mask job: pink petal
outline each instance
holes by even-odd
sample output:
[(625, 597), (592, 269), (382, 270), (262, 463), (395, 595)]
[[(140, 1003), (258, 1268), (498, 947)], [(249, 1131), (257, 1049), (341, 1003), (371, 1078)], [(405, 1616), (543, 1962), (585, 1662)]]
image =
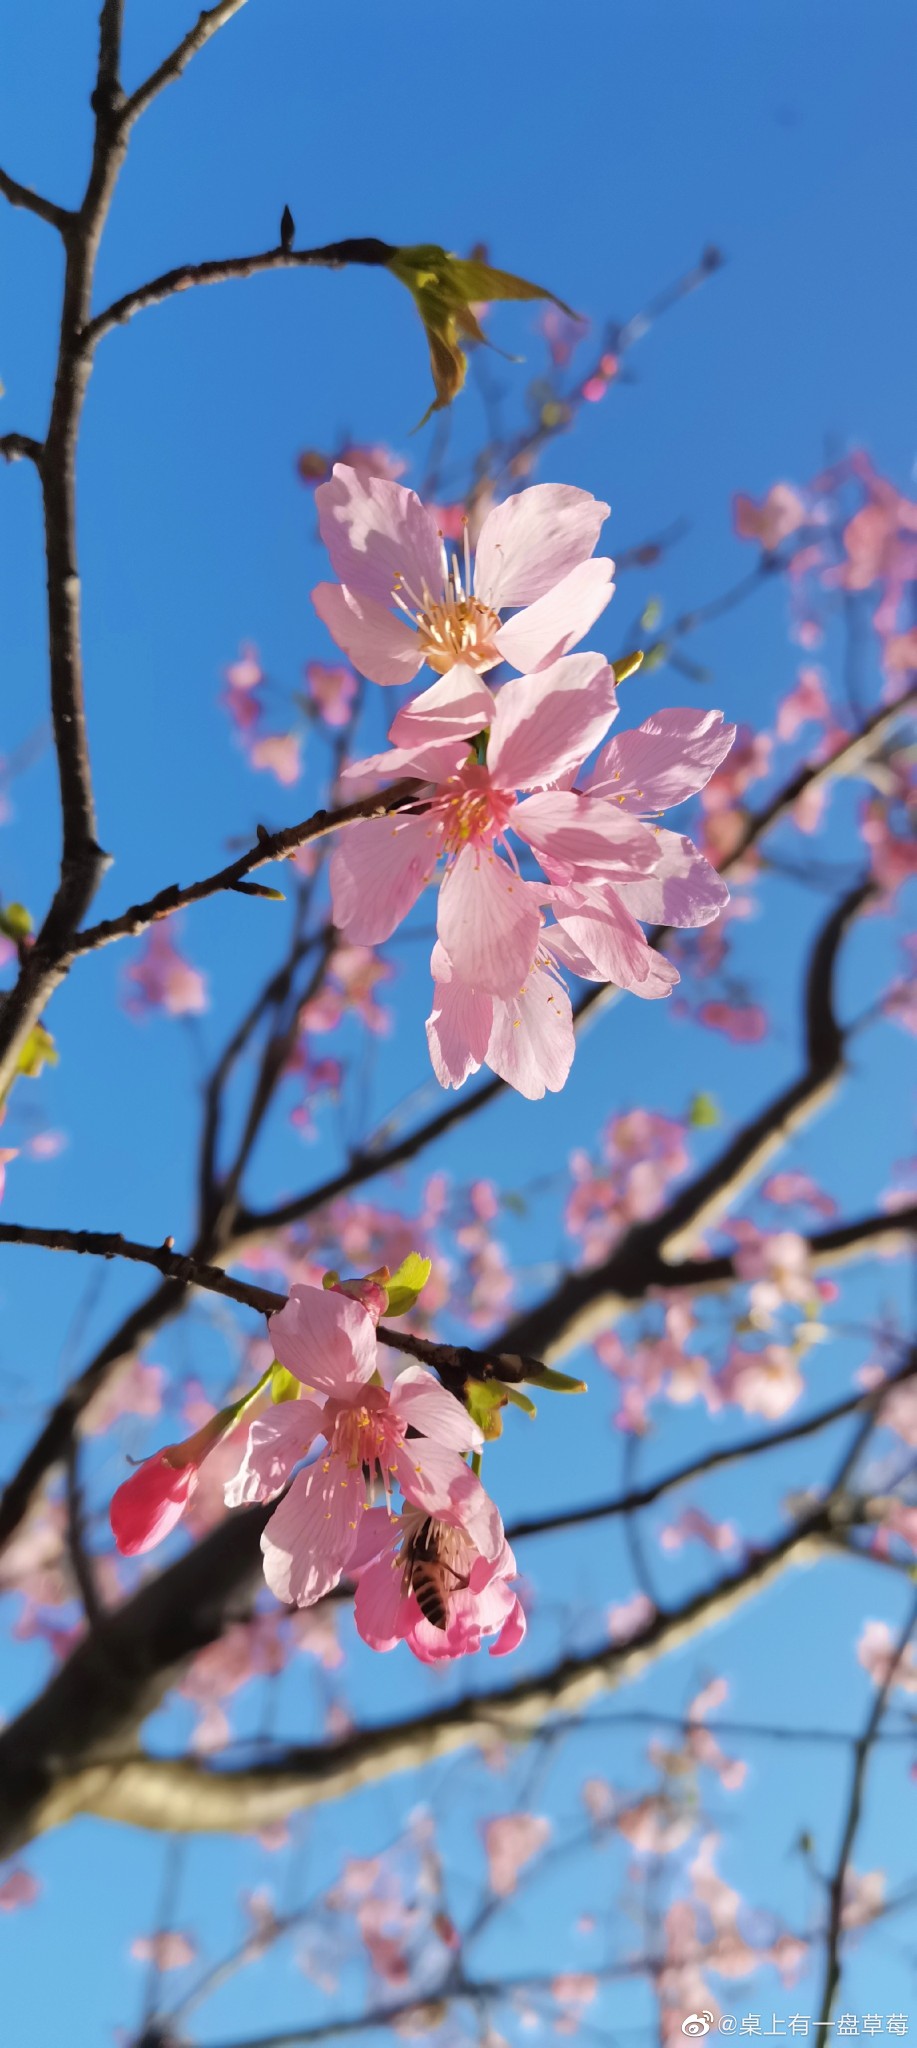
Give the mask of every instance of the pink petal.
[(300, 1606), (310, 1606), (337, 1584), (355, 1546), (359, 1516), (356, 1489), (339, 1486), (339, 1460), (334, 1460), (326, 1473), (323, 1460), (298, 1475), (270, 1519), (261, 1538), (266, 1583), (280, 1600)]
[(593, 553), (601, 527), (611, 508), (573, 486), (541, 484), (527, 489), (494, 508), (485, 519), (476, 548), (475, 594), (497, 609), (532, 604)]
[(405, 1602), (401, 1591), (402, 1571), (400, 1559), (388, 1553), (360, 1573), (354, 1601), (354, 1619), (361, 1638), (374, 1650), (384, 1652), (393, 1649), (405, 1633)]
[[(437, 1078), (444, 1087), (460, 1087), (470, 1074), (478, 1071), (485, 1058), (493, 1019), (493, 999), (468, 987), (461, 981), (436, 979), (434, 987), (434, 1005), (426, 1026), (431, 1061)], [(444, 952), (438, 945), (434, 947), (433, 970), (437, 975), (437, 956)]]
[(354, 1385), (364, 1384), (376, 1369), (377, 1349), (374, 1321), (362, 1304), (335, 1291), (304, 1285), (295, 1285), (284, 1308), (270, 1317), (268, 1326), (275, 1356), (309, 1391), (317, 1389), (324, 1394), (345, 1398)]
[(298, 1399), (277, 1405), (251, 1423), (241, 1463), (237, 1472), (224, 1485), (224, 1499), (227, 1507), (233, 1508), (252, 1502), (269, 1500), (281, 1491), (294, 1467), (305, 1454), (322, 1428), (323, 1407), (311, 1401)]
[(500, 690), (488, 748), (487, 765), (494, 785), (506, 789), (540, 789), (578, 768), (603, 737), (617, 709), (613, 669), (599, 655), (589, 653), (565, 657), (533, 676), (514, 677)]
[(559, 892), (554, 905), (557, 923), (593, 965), (600, 979), (627, 989), (637, 989), (649, 976), (653, 955), (641, 926), (609, 887), (599, 902), (597, 891), (591, 891), (587, 899), (581, 891)]
[(316, 490), (315, 498), (321, 534), (337, 578), (351, 590), (386, 606), (401, 577), (419, 602), (426, 593), (441, 595), (443, 575), (440, 544), (436, 523), (414, 492), (387, 480), (359, 473), (342, 464), (336, 464), (330, 479)]
[(722, 712), (679, 708), (658, 711), (636, 729), (616, 735), (603, 751), (587, 786), (591, 794), (615, 798), (627, 808), (653, 813), (683, 801), (702, 789), (731, 749), (737, 728), (724, 723)]
[(437, 924), (438, 935), (451, 961), (454, 977), (465, 982), (480, 994), (506, 994), (520, 986), (535, 956), (541, 923), (537, 889), (521, 880), (512, 868), (492, 851), (468, 846), (459, 854), (440, 887)]
[(495, 1643), (491, 1645), (490, 1655), (497, 1656), (508, 1654), (520, 1645), (526, 1633), (526, 1619), (524, 1610), (517, 1596), (514, 1596), (512, 1608)]
[(506, 661), (521, 672), (535, 671), (557, 660), (576, 646), (607, 606), (614, 592), (614, 563), (606, 557), (588, 559), (574, 569), (540, 599), (511, 618), (495, 636), (495, 644)]
[(449, 1449), (464, 1452), (481, 1449), (484, 1441), (483, 1434), (461, 1402), (420, 1365), (411, 1365), (398, 1375), (392, 1388), (391, 1403), (392, 1411), (405, 1425), (409, 1424), (423, 1436), (432, 1438)]
[(530, 796), (513, 814), (512, 829), (532, 846), (550, 872), (565, 870), (572, 874), (632, 881), (652, 872), (661, 860), (654, 831), (644, 823), (613, 809), (606, 801), (566, 790)]
[(390, 739), (398, 746), (407, 750), (416, 745), (426, 746), (431, 739), (456, 738), (469, 739), (492, 723), (496, 707), (495, 697), (475, 670), (460, 664), (449, 671), (397, 712), (389, 732)]
[(495, 1002), (493, 1027), (487, 1053), (487, 1064), (509, 1085), (529, 1100), (541, 1100), (546, 1091), (559, 1092), (564, 1086), (572, 1064), (575, 1048), (571, 1005), (565, 989), (545, 969), (533, 968), (519, 994), (509, 1001)]
[(384, 1554), (391, 1554), (400, 1533), (400, 1523), (398, 1517), (390, 1513), (386, 1507), (367, 1509), (361, 1516), (360, 1524), (350, 1562), (350, 1570), (355, 1573), (366, 1568)]
[(159, 1453), (142, 1462), (116, 1490), (110, 1505), (110, 1522), (119, 1553), (130, 1556), (144, 1553), (161, 1543), (182, 1518), (189, 1500), (198, 1483), (199, 1467), (193, 1461), (181, 1466), (174, 1465), (164, 1453)]
[(398, 1483), (406, 1500), (430, 1515), (463, 1525), (482, 1521), (488, 1529), (493, 1503), (488, 1502), (488, 1512), (482, 1511), (481, 1495), (487, 1500), (480, 1482), (457, 1453), (429, 1439), (416, 1438), (394, 1454)]
[(680, 976), (677, 970), (669, 960), (654, 949), (652, 953), (652, 962), (648, 976), (636, 992), (643, 999), (663, 999), (670, 995), (673, 987), (679, 983)]
[(312, 600), (315, 610), (336, 643), (348, 656), (358, 670), (370, 680), (384, 686), (406, 683), (412, 680), (422, 665), (417, 634), (405, 618), (396, 615), (387, 607), (341, 585), (323, 582), (312, 590)]
[(423, 814), (361, 821), (345, 828), (330, 862), (330, 881), (335, 924), (354, 942), (374, 944), (388, 938), (415, 903), (432, 876), (441, 849), (443, 826), (439, 821)]
[(636, 917), (646, 922), (679, 927), (703, 926), (713, 921), (729, 900), (729, 891), (717, 872), (688, 838), (660, 829), (656, 835), (661, 854), (660, 864), (654, 874), (638, 882), (619, 886), (624, 904)]

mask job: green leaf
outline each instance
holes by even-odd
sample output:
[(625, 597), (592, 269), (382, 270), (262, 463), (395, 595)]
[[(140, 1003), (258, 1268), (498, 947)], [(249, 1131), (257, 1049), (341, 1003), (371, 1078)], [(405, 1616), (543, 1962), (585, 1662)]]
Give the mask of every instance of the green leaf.
[(57, 1065), (58, 1055), (53, 1038), (41, 1023), (35, 1025), (25, 1040), (18, 1057), (16, 1072), (26, 1078), (37, 1078), (41, 1073), (45, 1065)]
[(0, 932), (17, 944), (30, 935), (33, 929), (33, 920), (25, 906), (17, 902), (12, 902), (0, 911)]
[(532, 1371), (527, 1374), (528, 1382), (546, 1390), (561, 1393), (578, 1393), (587, 1391), (585, 1382), (546, 1366), (542, 1365), (536, 1373)]
[(300, 1383), (291, 1372), (277, 1361), (273, 1361), (271, 1372), (271, 1400), (275, 1405), (299, 1398)]
[(688, 1109), (688, 1122), (690, 1127), (698, 1129), (705, 1128), (717, 1128), (722, 1122), (722, 1114), (714, 1096), (705, 1092), (699, 1092), (692, 1097)]
[(465, 1404), (472, 1419), (480, 1428), (487, 1442), (498, 1438), (502, 1432), (502, 1409), (506, 1404), (508, 1396), (506, 1387), (500, 1383), (468, 1380), (465, 1387)]
[(507, 1400), (525, 1413), (531, 1418), (535, 1417), (537, 1413), (536, 1405), (516, 1387), (507, 1385), (504, 1389)]
[(574, 319), (578, 316), (549, 290), (473, 258), (462, 258), (436, 244), (400, 246), (388, 260), (388, 268), (411, 291), (426, 332), (436, 396), (418, 425), (423, 426), (433, 413), (450, 405), (464, 384), (468, 364), (459, 338), (490, 346), (473, 307), (496, 300), (550, 300)]
[(413, 1252), (407, 1255), (397, 1270), (385, 1283), (388, 1300), (386, 1318), (404, 1316), (414, 1307), (428, 1280), (432, 1269), (432, 1262)]

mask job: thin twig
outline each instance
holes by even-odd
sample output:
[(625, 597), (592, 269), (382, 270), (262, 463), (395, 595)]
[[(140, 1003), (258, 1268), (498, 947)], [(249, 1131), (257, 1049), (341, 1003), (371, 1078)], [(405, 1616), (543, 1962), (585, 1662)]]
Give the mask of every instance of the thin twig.
[(252, 276), (282, 269), (326, 268), (337, 269), (352, 264), (385, 268), (396, 251), (395, 246), (374, 237), (353, 237), (302, 251), (290, 250), (279, 246), (252, 254), (177, 266), (127, 293), (104, 309), (87, 324), (85, 339), (91, 349), (115, 327), (127, 322), (139, 312), (191, 288), (241, 280)]
[(236, 13), (246, 4), (246, 0), (218, 0), (218, 4), (203, 11), (195, 24), (149, 77), (127, 97), (123, 107), (122, 121), (131, 126), (162, 90), (180, 78), (189, 62)]
[(74, 217), (72, 213), (14, 178), (0, 168), (0, 193), (15, 207), (24, 208), (61, 232), (65, 232)]

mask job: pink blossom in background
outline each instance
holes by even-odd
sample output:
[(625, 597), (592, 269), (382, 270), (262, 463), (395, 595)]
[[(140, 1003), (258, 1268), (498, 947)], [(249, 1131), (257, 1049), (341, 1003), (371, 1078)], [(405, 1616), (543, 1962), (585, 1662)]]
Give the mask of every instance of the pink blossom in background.
[(5, 1188), (6, 1166), (18, 1156), (18, 1148), (0, 1147), (0, 1200), (2, 1200)]
[(385, 1034), (391, 1029), (392, 1015), (377, 1001), (376, 990), (393, 977), (394, 969), (390, 963), (380, 958), (371, 947), (339, 943), (331, 955), (325, 979), (319, 991), (300, 1011), (300, 1025), (305, 1031), (320, 1032), (335, 1030), (348, 1012), (354, 1012), (373, 1033)]
[(652, 1856), (672, 1855), (688, 1841), (696, 1826), (693, 1813), (662, 1794), (651, 1794), (622, 1809), (616, 1816), (616, 1826), (621, 1834), (638, 1854)]
[(65, 1131), (49, 1129), (37, 1133), (28, 1139), (23, 1147), (24, 1155), (38, 1162), (50, 1161), (59, 1156), (66, 1148), (69, 1141)]
[(795, 1352), (785, 1345), (770, 1343), (755, 1352), (734, 1346), (716, 1381), (723, 1400), (736, 1404), (748, 1414), (759, 1414), (774, 1421), (786, 1414), (803, 1394), (805, 1387)]
[(697, 1012), (697, 1020), (709, 1029), (719, 1031), (739, 1045), (758, 1043), (768, 1034), (768, 1015), (761, 1006), (755, 1003), (738, 1003), (719, 1000), (710, 1000), (702, 1004)]
[(797, 1169), (783, 1169), (768, 1177), (761, 1187), (761, 1197), (773, 1205), (784, 1207), (798, 1204), (806, 1207), (822, 1217), (831, 1218), (837, 1213), (837, 1203), (809, 1175)]
[(11, 1912), (34, 1903), (40, 1893), (41, 1888), (38, 1880), (33, 1874), (21, 1865), (16, 1865), (0, 1878), (0, 1912)]
[[(374, 1650), (387, 1651), (403, 1640), (421, 1661), (433, 1663), (479, 1651), (484, 1636), (496, 1635), (489, 1654), (501, 1656), (516, 1648), (526, 1633), (524, 1610), (510, 1583), (516, 1573), (515, 1561), (495, 1508), (486, 1555), (456, 1517), (431, 1521), (425, 1511), (408, 1505), (398, 1517), (382, 1509), (370, 1509), (363, 1519), (358, 1546), (349, 1567), (358, 1582), (353, 1614), (359, 1634)], [(445, 1629), (436, 1626), (425, 1617), (411, 1584), (409, 1557), (419, 1539), (424, 1556), (434, 1555), (439, 1563), (448, 1617)], [(494, 1546), (497, 1527), (501, 1538), (498, 1550)]]
[(312, 488), (329, 480), (337, 463), (345, 464), (365, 480), (380, 478), (387, 481), (396, 481), (406, 470), (408, 465), (403, 458), (380, 444), (346, 444), (336, 455), (327, 456), (316, 450), (303, 451), (298, 460), (297, 469), (302, 481)]
[(777, 740), (788, 741), (795, 737), (801, 726), (808, 722), (827, 723), (831, 717), (831, 709), (826, 693), (824, 672), (817, 667), (810, 666), (799, 669), (795, 687), (780, 701), (776, 725)]
[(482, 1831), (491, 1891), (498, 1897), (506, 1898), (515, 1892), (520, 1873), (545, 1847), (551, 1835), (551, 1824), (545, 1817), (522, 1812), (493, 1817), (484, 1824)]
[(583, 341), (588, 332), (588, 321), (573, 318), (560, 307), (549, 304), (539, 316), (538, 326), (546, 342), (552, 363), (555, 368), (562, 368), (567, 364), (578, 345)]
[(613, 1606), (608, 1611), (608, 1624), (609, 1636), (613, 1642), (624, 1644), (643, 1633), (655, 1618), (656, 1610), (652, 1600), (643, 1591), (637, 1591), (626, 1601)]
[(293, 730), (285, 733), (264, 734), (252, 740), (248, 749), (248, 756), (253, 769), (270, 771), (283, 787), (292, 786), (302, 774), (301, 736)]
[(128, 1359), (118, 1371), (105, 1381), (84, 1412), (82, 1426), (88, 1436), (104, 1435), (122, 1416), (133, 1415), (148, 1418), (158, 1415), (162, 1406), (165, 1369), (134, 1356)]
[(911, 832), (897, 831), (886, 804), (879, 800), (869, 799), (861, 806), (859, 821), (860, 835), (869, 851), (872, 876), (883, 893), (884, 908), (890, 907), (903, 884), (917, 875), (917, 841)]
[[(887, 1623), (877, 1620), (869, 1620), (864, 1624), (857, 1646), (857, 1659), (877, 1687), (885, 1685), (895, 1662), (895, 1636)], [(913, 1644), (909, 1644), (897, 1665), (893, 1682), (893, 1689), (900, 1689), (910, 1694), (917, 1693), (917, 1651)]]
[(358, 688), (358, 680), (353, 670), (347, 665), (332, 665), (312, 660), (305, 666), (305, 679), (310, 700), (325, 723), (334, 730), (348, 725)]
[(139, 1018), (159, 1011), (170, 1016), (201, 1014), (208, 1008), (207, 978), (183, 957), (174, 942), (166, 921), (153, 924), (142, 946), (140, 954), (125, 970), (123, 1004), (128, 1013)]
[(886, 1901), (886, 1876), (880, 1869), (861, 1873), (850, 1867), (845, 1874), (842, 1900), (841, 1925), (850, 1931), (866, 1926), (882, 1912)]
[(750, 787), (768, 773), (771, 765), (772, 741), (768, 734), (757, 732), (746, 726), (740, 726), (727, 760), (701, 785), (703, 809), (713, 815), (725, 809), (732, 811)]
[[(544, 667), (574, 647), (604, 609), (612, 594), (612, 562), (592, 555), (609, 507), (571, 486), (536, 485), (495, 507), (486, 517), (478, 537), (474, 564), (449, 553), (432, 514), (412, 491), (336, 463), (331, 479), (315, 492), (321, 531), (338, 583), (321, 583), (312, 593), (316, 610), (338, 645), (367, 679), (385, 685), (411, 681), (425, 663), (443, 675), (458, 663), (481, 672), (504, 660), (522, 670)], [(504, 625), (500, 612), (511, 607), (516, 615)]]
[(771, 553), (804, 524), (807, 516), (805, 502), (795, 487), (786, 483), (777, 483), (771, 487), (760, 503), (740, 492), (733, 497), (733, 518), (735, 530), (739, 537), (757, 541), (765, 552)]
[(185, 1932), (174, 1930), (160, 1932), (153, 1936), (137, 1936), (130, 1944), (130, 1954), (134, 1960), (152, 1964), (158, 1972), (165, 1972), (185, 1968), (196, 1960), (198, 1950), (193, 1937)]
[(811, 1273), (809, 1248), (805, 1239), (795, 1232), (760, 1233), (746, 1223), (734, 1259), (735, 1272), (741, 1280), (751, 1283), (749, 1291), (749, 1309), (751, 1317), (758, 1327), (769, 1328), (773, 1317), (784, 1304), (806, 1309), (814, 1302), (816, 1287)]
[(661, 1548), (668, 1552), (675, 1552), (681, 1549), (686, 1542), (693, 1540), (701, 1542), (716, 1553), (727, 1553), (736, 1549), (740, 1539), (735, 1525), (729, 1522), (716, 1522), (697, 1508), (688, 1508), (672, 1523), (665, 1526), (660, 1532), (659, 1539)]

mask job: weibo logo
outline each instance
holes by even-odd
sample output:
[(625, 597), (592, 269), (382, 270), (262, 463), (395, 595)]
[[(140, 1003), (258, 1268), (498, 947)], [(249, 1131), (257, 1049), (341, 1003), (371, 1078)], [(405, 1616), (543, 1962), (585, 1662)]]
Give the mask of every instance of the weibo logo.
[(706, 2035), (714, 2022), (714, 2016), (712, 2012), (706, 2010), (700, 2013), (689, 2014), (682, 2022), (681, 2030), (684, 2035), (691, 2037), (698, 2037)]

